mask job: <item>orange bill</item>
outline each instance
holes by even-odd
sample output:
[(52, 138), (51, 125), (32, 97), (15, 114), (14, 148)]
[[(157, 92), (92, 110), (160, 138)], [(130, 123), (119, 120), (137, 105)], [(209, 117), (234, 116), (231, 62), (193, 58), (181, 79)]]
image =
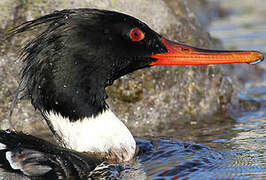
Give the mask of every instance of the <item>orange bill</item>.
[(154, 54), (151, 57), (159, 60), (157, 60), (149, 65), (197, 65), (218, 64), (241, 63), (258, 64), (256, 63), (262, 62), (264, 58), (263, 54), (257, 51), (231, 51), (215, 50), (201, 49), (171, 41), (166, 39), (167, 38), (162, 38), (161, 40), (168, 50), (168, 53)]

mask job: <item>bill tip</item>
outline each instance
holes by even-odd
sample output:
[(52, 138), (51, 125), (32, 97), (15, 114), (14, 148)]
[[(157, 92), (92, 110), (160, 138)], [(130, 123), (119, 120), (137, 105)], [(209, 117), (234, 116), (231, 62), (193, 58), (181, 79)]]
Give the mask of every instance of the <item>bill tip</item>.
[(264, 55), (262, 53), (258, 52), (253, 52), (257, 54), (253, 55), (256, 56), (256, 60), (252, 62), (251, 62), (248, 64), (255, 65), (261, 63), (264, 59)]
[(254, 65), (258, 64), (264, 60), (260, 59), (259, 60), (252, 62), (251, 62), (248, 64)]

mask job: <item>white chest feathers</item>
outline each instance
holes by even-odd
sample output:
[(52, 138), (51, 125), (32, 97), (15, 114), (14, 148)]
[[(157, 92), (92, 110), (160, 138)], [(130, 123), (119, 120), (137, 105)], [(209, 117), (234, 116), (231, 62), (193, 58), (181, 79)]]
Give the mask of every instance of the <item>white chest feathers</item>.
[(84, 152), (92, 152), (99, 153), (105, 156), (105, 158), (110, 160), (119, 162), (123, 161), (127, 161), (133, 158), (136, 148), (136, 143), (132, 135), (128, 129), (115, 115), (112, 111), (108, 110), (99, 115), (95, 117), (89, 118), (85, 118), (74, 122), (70, 122), (69, 119), (65, 118), (58, 114), (51, 112), (45, 114), (49, 120), (54, 130), (62, 139), (66, 147), (77, 151)]

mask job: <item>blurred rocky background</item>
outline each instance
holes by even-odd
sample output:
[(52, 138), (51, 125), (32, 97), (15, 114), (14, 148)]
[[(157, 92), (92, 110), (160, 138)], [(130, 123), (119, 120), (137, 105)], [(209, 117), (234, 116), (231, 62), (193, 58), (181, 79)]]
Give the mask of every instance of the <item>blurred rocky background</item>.
[[(245, 111), (256, 109), (261, 105), (252, 100), (239, 99), (237, 93), (241, 88), (240, 76), (237, 69), (246, 68), (253, 72), (252, 79), (260, 75), (260, 70), (246, 65), (230, 65), (208, 66), (199, 66), (153, 67), (149, 69), (139, 70), (116, 81), (113, 86), (107, 88), (109, 96), (108, 102), (111, 108), (126, 124), (135, 136), (167, 136), (180, 137), (184, 140), (190, 140), (197, 141), (197, 133), (210, 133), (216, 131), (224, 131), (232, 125), (234, 116), (238, 116), (245, 107)], [(96, 8), (120, 11), (136, 17), (143, 21), (159, 33), (171, 39), (184, 43), (203, 48), (222, 48), (220, 41), (211, 37), (205, 28), (212, 19), (214, 11), (222, 15), (227, 14), (215, 3), (210, 3), (204, 0), (82, 0), (1, 0), (0, 5), (0, 109), (0, 129), (9, 128), (44, 137), (50, 137), (50, 132), (39, 112), (35, 111), (28, 100), (19, 100), (14, 109), (12, 117), (9, 116), (12, 100), (19, 82), (19, 72), (22, 65), (18, 58), (20, 50), (26, 42), (33, 38), (37, 31), (24, 33), (6, 40), (9, 30), (24, 22), (58, 10), (69, 8)], [(206, 125), (206, 132), (196, 131)]]

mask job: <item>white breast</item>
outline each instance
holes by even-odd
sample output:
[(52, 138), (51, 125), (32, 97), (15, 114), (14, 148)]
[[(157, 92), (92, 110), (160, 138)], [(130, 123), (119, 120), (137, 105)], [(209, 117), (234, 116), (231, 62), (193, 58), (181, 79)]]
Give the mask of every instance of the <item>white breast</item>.
[(123, 161), (127, 161), (133, 158), (136, 148), (136, 143), (132, 135), (128, 129), (115, 115), (111, 110), (107, 110), (96, 117), (86, 118), (74, 122), (70, 122), (69, 119), (63, 117), (59, 114), (52, 112), (48, 112), (45, 114), (51, 122), (52, 125), (57, 134), (62, 138), (66, 147), (77, 151), (84, 152), (88, 152), (105, 153), (123, 159)]

